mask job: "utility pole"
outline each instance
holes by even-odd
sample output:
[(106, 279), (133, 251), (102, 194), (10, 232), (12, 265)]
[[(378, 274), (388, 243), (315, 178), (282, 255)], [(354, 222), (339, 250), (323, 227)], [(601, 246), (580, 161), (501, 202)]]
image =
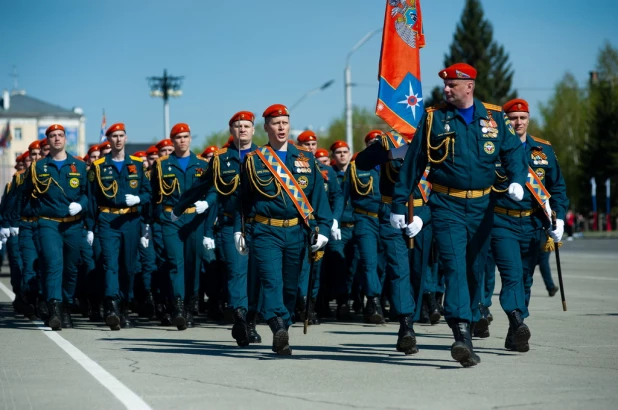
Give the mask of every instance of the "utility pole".
[(170, 131), (169, 108), (169, 97), (180, 97), (182, 93), (181, 87), (184, 76), (171, 76), (167, 74), (167, 70), (165, 69), (162, 77), (148, 77), (147, 79), (151, 90), (150, 95), (153, 97), (159, 97), (163, 99), (164, 105), (164, 138), (168, 138)]

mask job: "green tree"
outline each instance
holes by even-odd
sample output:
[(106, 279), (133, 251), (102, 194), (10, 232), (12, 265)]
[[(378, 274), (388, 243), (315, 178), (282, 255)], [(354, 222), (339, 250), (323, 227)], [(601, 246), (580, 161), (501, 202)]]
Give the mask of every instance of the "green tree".
[(567, 194), (573, 204), (580, 204), (582, 199), (588, 197), (587, 191), (581, 191), (581, 177), (580, 170), (582, 162), (581, 151), (589, 132), (589, 116), (587, 91), (579, 87), (575, 78), (571, 73), (567, 73), (555, 87), (553, 95), (546, 104), (540, 104), (540, 110), (544, 125), (543, 133), (539, 137), (550, 141), (556, 153), (567, 187)]
[[(391, 128), (370, 109), (353, 106), (353, 147), (355, 152), (364, 149), (364, 138), (372, 129), (378, 129), (386, 131)], [(345, 115), (343, 114), (332, 121), (328, 128), (327, 135), (320, 137), (319, 146), (328, 149), (332, 143), (338, 140), (346, 140), (346, 124)]]
[[(497, 104), (502, 104), (511, 99), (516, 97), (515, 91), (511, 91), (513, 71), (508, 60), (508, 55), (503, 46), (498, 44), (493, 38), (493, 28), (490, 22), (484, 18), (483, 10), (479, 0), (467, 0), (459, 23), (456, 28), (450, 48), (450, 52), (444, 56), (444, 66), (447, 67), (458, 62), (464, 62), (473, 66), (477, 71), (477, 76), (475, 90), (475, 96), (481, 100)], [(427, 106), (434, 105), (442, 100), (441, 87), (435, 87), (426, 101)]]

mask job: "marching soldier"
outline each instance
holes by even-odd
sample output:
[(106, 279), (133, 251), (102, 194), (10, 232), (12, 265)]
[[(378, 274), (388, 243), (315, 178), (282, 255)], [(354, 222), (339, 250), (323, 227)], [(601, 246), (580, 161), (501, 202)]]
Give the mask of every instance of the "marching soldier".
[(157, 147), (153, 145), (149, 147), (146, 151), (147, 157), (146, 156), (146, 161), (148, 165), (148, 169), (151, 170), (153, 169), (154, 162), (158, 159), (159, 155), (158, 153), (159, 151)]
[(41, 250), (40, 257), (44, 279), (45, 297), (48, 303), (49, 315), (47, 323), (53, 330), (60, 330), (64, 327), (72, 327), (69, 308), (73, 301), (78, 272), (77, 267), (80, 255), (80, 243), (83, 239), (83, 216), (88, 204), (87, 195), (87, 187), (86, 164), (68, 155), (65, 149), (66, 141), (64, 126), (53, 123), (45, 132), (50, 145), (50, 152), (48, 156), (32, 163), (29, 174), (19, 192), (14, 209), (15, 216), (12, 220), (17, 220), (23, 211), (24, 197), (32, 196), (37, 199), (35, 208), (39, 217), (38, 225)]
[[(253, 343), (261, 343), (261, 338), (256, 329), (259, 287), (255, 275), (248, 275), (248, 256), (237, 253), (234, 243), (234, 215), (239, 207), (241, 165), (247, 154), (258, 147), (251, 141), (255, 131), (254, 125), (255, 117), (250, 111), (240, 111), (232, 116), (229, 122), (229, 128), (234, 140), (230, 146), (217, 151), (213, 157), (207, 170), (193, 187), (184, 193), (174, 208), (174, 214), (181, 214), (188, 207), (204, 196), (209, 204), (216, 204), (217, 213), (216, 246), (212, 239), (208, 237), (208, 247), (215, 249), (226, 268), (227, 276), (228, 306), (234, 311), (234, 324), (232, 330), (232, 336), (240, 347)], [(213, 150), (209, 146), (202, 154), (204, 158)]]
[(398, 182), (394, 191), (391, 221), (394, 226), (403, 229), (412, 225), (406, 218), (406, 202), (423, 175), (428, 164), (432, 166), (427, 180), (432, 183), (432, 194), (429, 201), (433, 224), (433, 235), (446, 278), (445, 317), (453, 332), (455, 342), (451, 348), (451, 356), (465, 367), (480, 364), (480, 357), (474, 353), (471, 338), (471, 324), (479, 320), (480, 291), (493, 220), (492, 207), (489, 194), (496, 177), (494, 164), (499, 157), (509, 177), (508, 195), (517, 202), (522, 200), (526, 172), (523, 150), (508, 119), (500, 106), (484, 103), (474, 98), (476, 70), (468, 64), (458, 63), (438, 72), (444, 82), (444, 94), (446, 103), (427, 109), (419, 124), (415, 135), (407, 151)]
[[(142, 221), (140, 217), (140, 205), (147, 205), (151, 199), (151, 188), (144, 171), (141, 158), (124, 154), (127, 138), (126, 129), (123, 123), (112, 124), (106, 132), (106, 137), (111, 146), (111, 152), (93, 163), (93, 168), (89, 172), (88, 178), (91, 182), (89, 196), (91, 203), (90, 208), (93, 220), (89, 226), (88, 243), (92, 245), (94, 237), (94, 224), (100, 241), (105, 283), (104, 321), (112, 330), (134, 327), (129, 318), (129, 302), (132, 298), (135, 272), (135, 261), (138, 255), (138, 248), (142, 234)], [(142, 246), (146, 245), (142, 239)]]
[[(218, 150), (217, 146), (210, 146), (206, 148), (205, 148), (203, 152), (200, 155), (201, 157), (209, 162), (217, 152)], [(227, 146), (231, 146), (231, 144)]]
[[(236, 219), (235, 243), (239, 253), (249, 252), (250, 269), (256, 269), (262, 285), (263, 299), (262, 313), (273, 333), (273, 351), (280, 355), (290, 355), (288, 328), (292, 323), (292, 315), (296, 302), (298, 290), (299, 275), (309, 239), (308, 231), (310, 215), (313, 215), (320, 232), (326, 233), (330, 231), (332, 224), (332, 214), (329, 208), (320, 172), (313, 154), (288, 142), (290, 127), (288, 110), (284, 105), (276, 104), (267, 108), (263, 114), (265, 121), (264, 128), (268, 135), (269, 143), (247, 154), (241, 178), (242, 200), (242, 214), (246, 221), (253, 222), (247, 227), (250, 231), (246, 243), (242, 233), (240, 213)], [(316, 238), (316, 243), (311, 245), (311, 251), (316, 252), (328, 243), (328, 237), (319, 232)]]
[[(407, 247), (408, 232), (403, 232), (402, 229), (391, 226), (390, 219), (393, 190), (408, 146), (406, 140), (395, 131), (384, 133), (376, 129), (369, 134), (377, 135), (378, 141), (359, 153), (355, 163), (359, 170), (370, 170), (379, 166), (381, 202), (379, 210), (379, 231), (380, 239), (383, 243), (386, 260), (386, 273), (391, 282), (390, 286), (392, 307), (399, 319), (400, 325), (396, 349), (409, 355), (418, 352), (413, 324), (415, 320), (415, 307), (420, 305), (421, 286), (427, 270), (432, 239), (430, 224), (431, 214), (425, 204), (429, 194), (429, 188), (425, 175), (414, 189), (414, 221), (409, 229), (410, 237), (415, 237), (415, 246), (412, 255), (413, 269), (411, 278), (409, 254)], [(418, 308), (417, 319), (420, 313)]]
[(528, 309), (533, 274), (541, 247), (547, 238), (546, 231), (550, 225), (551, 210), (555, 211), (558, 219), (557, 229), (549, 232), (557, 245), (561, 238), (564, 219), (569, 202), (566, 195), (566, 187), (553, 149), (550, 142), (528, 135), (529, 113), (528, 103), (521, 99), (515, 99), (506, 103), (503, 108), (512, 124), (524, 150), (528, 167), (528, 172), (525, 190), (522, 201), (515, 201), (505, 194), (510, 179), (501, 165), (497, 167), (496, 202), (491, 242), (493, 257), (500, 273), (502, 284), (500, 295), (500, 303), (509, 320), (509, 327), (505, 342), (505, 349), (523, 352), (529, 351), (529, 340), (531, 333), (524, 320), (529, 314)]
[[(167, 271), (167, 280), (170, 286), (173, 308), (171, 320), (178, 330), (183, 330), (194, 325), (192, 310), (199, 292), (199, 277), (204, 246), (207, 246), (205, 232), (205, 221), (208, 202), (201, 200), (177, 216), (172, 212), (182, 193), (189, 189), (202, 175), (208, 167), (208, 163), (190, 151), (191, 135), (189, 126), (184, 123), (177, 123), (170, 132), (170, 140), (173, 146), (173, 153), (161, 156), (157, 161), (151, 175), (152, 193), (155, 206), (154, 210), (155, 218), (160, 226), (163, 239), (163, 248)], [(158, 144), (167, 144), (159, 148), (160, 155), (168, 143), (164, 140)]]

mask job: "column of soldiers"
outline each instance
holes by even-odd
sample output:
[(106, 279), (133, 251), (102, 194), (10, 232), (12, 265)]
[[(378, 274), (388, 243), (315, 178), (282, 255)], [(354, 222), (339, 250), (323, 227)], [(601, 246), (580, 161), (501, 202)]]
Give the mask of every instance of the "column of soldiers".
[[(443, 315), (455, 338), (450, 355), (464, 367), (477, 365), (482, 359), (474, 352), (472, 337), (488, 337), (496, 265), (502, 282), (499, 301), (509, 321), (505, 349), (528, 352), (531, 332), (523, 320), (528, 316), (533, 273), (540, 253), (560, 244), (568, 201), (559, 166), (550, 143), (528, 134), (529, 109), (526, 100), (511, 100), (502, 107), (474, 99), (476, 69), (460, 62), (439, 72), (444, 84), (445, 102), (426, 109), (414, 136), (404, 136), (395, 131), (370, 130), (365, 137), (365, 149), (353, 156), (345, 141), (336, 141), (328, 149), (318, 148), (319, 138), (312, 130), (299, 134), (296, 144), (289, 140), (290, 115), (286, 107), (276, 103), (262, 113), (269, 143), (260, 147), (253, 143), (255, 115), (248, 111), (239, 111), (229, 119), (230, 138), (223, 148), (209, 147), (198, 156), (191, 151), (191, 131), (188, 123), (175, 124), (168, 138), (142, 152), (126, 153), (127, 129), (123, 123), (115, 123), (106, 131), (107, 142), (90, 147), (83, 160), (65, 152), (66, 137), (61, 123), (48, 127), (45, 140), (33, 142), (17, 162), (17, 171), (5, 188), (0, 207), (2, 245), (7, 246), (16, 311), (32, 319), (40, 316), (53, 331), (73, 327), (71, 315), (79, 313), (114, 330), (133, 328), (135, 315), (183, 330), (196, 325), (195, 316), (207, 310), (210, 319), (222, 320), (227, 312), (233, 322), (232, 337), (240, 347), (263, 341), (256, 327), (261, 319), (273, 333), (272, 351), (279, 355), (292, 355), (289, 329), (296, 321), (316, 325), (323, 319), (354, 320), (353, 311), (372, 325), (398, 320), (400, 327), (394, 349), (407, 355), (419, 353), (413, 323), (437, 324)], [(554, 214), (557, 220), (553, 227), (549, 217)]]

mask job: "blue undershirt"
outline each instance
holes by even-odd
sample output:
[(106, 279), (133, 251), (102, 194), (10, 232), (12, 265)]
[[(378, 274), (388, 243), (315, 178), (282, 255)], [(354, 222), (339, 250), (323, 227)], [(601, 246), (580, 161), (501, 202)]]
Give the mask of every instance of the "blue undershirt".
[(473, 120), (474, 112), (474, 105), (471, 105), (473, 106), (463, 109), (459, 108), (457, 109), (459, 113), (463, 118), (465, 120), (466, 124), (471, 124)]
[(179, 158), (177, 156), (177, 160), (183, 172), (185, 172), (187, 168), (190, 158), (191, 158), (190, 155), (185, 157)]
[(238, 152), (240, 152), (240, 158), (241, 162), (245, 160), (244, 159), (247, 153), (249, 153), (251, 150), (251, 148), (247, 149), (242, 149)]
[(64, 160), (53, 160), (53, 161), (59, 170), (65, 163), (66, 161), (66, 159)]
[(275, 151), (276, 154), (284, 164), (285, 164), (287, 156), (287, 151)]
[(119, 173), (121, 173), (122, 168), (124, 164), (124, 160), (119, 161), (113, 160), (112, 161), (118, 172)]

